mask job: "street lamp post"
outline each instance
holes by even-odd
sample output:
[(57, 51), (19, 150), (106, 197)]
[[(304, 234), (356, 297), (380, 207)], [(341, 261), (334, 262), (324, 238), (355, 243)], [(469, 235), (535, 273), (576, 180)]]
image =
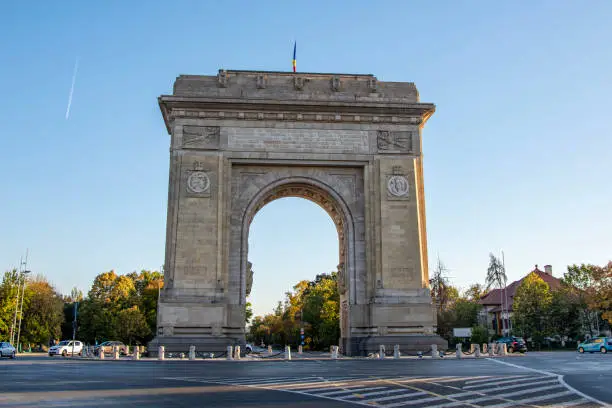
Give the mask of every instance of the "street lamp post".
[(23, 306), (25, 295), (26, 280), (25, 275), (29, 274), (32, 271), (26, 270), (25, 270), (20, 273), (24, 275), (23, 280), (23, 286), (21, 299), (19, 322), (17, 334), (17, 340), (15, 344), (16, 344), (17, 348), (19, 348), (20, 333), (23, 314)]

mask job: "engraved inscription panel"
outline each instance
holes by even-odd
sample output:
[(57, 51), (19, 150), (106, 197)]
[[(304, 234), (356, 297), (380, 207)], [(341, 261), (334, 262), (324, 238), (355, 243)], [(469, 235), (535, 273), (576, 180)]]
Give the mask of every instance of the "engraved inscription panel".
[(296, 152), (356, 153), (363, 154), (368, 154), (368, 136), (367, 131), (345, 130), (278, 129), (264, 128), (245, 129), (239, 128), (227, 129), (228, 135), (228, 148), (234, 150), (263, 151)]

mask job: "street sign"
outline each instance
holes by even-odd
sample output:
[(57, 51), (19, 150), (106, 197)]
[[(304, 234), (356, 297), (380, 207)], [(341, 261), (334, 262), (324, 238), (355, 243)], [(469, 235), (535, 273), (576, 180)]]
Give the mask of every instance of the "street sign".
[(472, 333), (471, 332), (471, 328), (453, 328), (453, 335), (454, 337), (463, 338), (467, 338), (471, 337)]

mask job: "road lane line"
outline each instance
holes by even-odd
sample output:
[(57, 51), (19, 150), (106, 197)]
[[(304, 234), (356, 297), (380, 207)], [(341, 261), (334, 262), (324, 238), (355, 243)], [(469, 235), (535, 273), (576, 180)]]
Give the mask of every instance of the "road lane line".
[(553, 383), (558, 383), (558, 378), (551, 378), (547, 377), (548, 379), (541, 381), (534, 381), (530, 383), (523, 381), (518, 384), (501, 385), (491, 384), (483, 384), (470, 386), (466, 386), (462, 387), (463, 389), (476, 390), (482, 389), (483, 390), (498, 391), (515, 388), (526, 387), (531, 385), (535, 385)]
[(529, 371), (537, 372), (546, 375), (552, 376), (556, 376), (559, 380), (562, 385), (571, 391), (580, 396), (594, 403), (599, 404), (603, 407), (611, 407), (612, 405), (606, 403), (602, 401), (588, 395), (576, 389), (565, 382), (563, 375), (549, 372), (548, 371), (540, 370), (535, 369), (519, 365), (506, 362), (500, 360), (487, 358), (486, 360), (492, 361), (492, 362), (517, 368)]
[(540, 378), (542, 377), (537, 377), (530, 375), (522, 375), (524, 376), (519, 376), (503, 377), (497, 376), (491, 377), (487, 379), (478, 380), (470, 381), (466, 381), (465, 384), (470, 385), (474, 385), (483, 383), (490, 382), (496, 379), (503, 380), (509, 380), (522, 381), (531, 379), (536, 378)]
[(385, 397), (381, 397), (367, 400), (369, 404), (370, 403), (375, 402), (375, 403), (397, 399), (403, 398), (420, 396), (427, 395), (427, 393), (423, 392), (411, 392), (411, 393), (396, 395)]
[(312, 395), (319, 396), (334, 396), (343, 394), (348, 393), (352, 393), (364, 391), (371, 391), (375, 390), (388, 389), (388, 387), (367, 387), (365, 388), (349, 389), (330, 392), (320, 393), (314, 394)]
[(528, 398), (526, 399), (521, 399), (517, 401), (521, 404), (531, 404), (537, 402), (544, 401), (552, 399), (559, 398), (571, 395), (573, 395), (572, 391), (566, 390), (564, 391), (552, 394), (548, 394), (540, 396)]
[(391, 390), (376, 391), (374, 392), (362, 393), (351, 395), (339, 397), (343, 399), (348, 398), (364, 398), (366, 397), (379, 395), (386, 394), (392, 394), (400, 392), (404, 392), (407, 390), (403, 389), (389, 389)]
[(512, 397), (513, 397), (535, 393), (543, 391), (548, 391), (557, 388), (563, 388), (563, 386), (559, 384), (554, 384), (554, 385), (539, 387), (527, 389), (528, 390), (514, 391), (509, 393), (495, 394), (498, 396), (507, 398)]
[(386, 408), (390, 408), (403, 406), (420, 404), (422, 403), (434, 401), (438, 401), (441, 399), (438, 397), (431, 397), (427, 398), (423, 398), (409, 401), (398, 402), (400, 403), (386, 404), (383, 406)]

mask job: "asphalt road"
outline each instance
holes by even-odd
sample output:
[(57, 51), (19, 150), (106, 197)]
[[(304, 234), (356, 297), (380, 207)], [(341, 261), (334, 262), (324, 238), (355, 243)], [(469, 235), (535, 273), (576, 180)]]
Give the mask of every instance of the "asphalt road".
[(104, 407), (142, 406), (153, 407), (353, 407), (361, 406), (394, 407), (497, 407), (592, 407), (612, 405), (612, 355), (564, 353), (532, 353), (522, 357), (452, 360), (377, 360), (209, 361), (94, 361), (65, 359), (61, 357), (30, 356), (0, 361), (0, 407), (55, 407), (59, 406)]

